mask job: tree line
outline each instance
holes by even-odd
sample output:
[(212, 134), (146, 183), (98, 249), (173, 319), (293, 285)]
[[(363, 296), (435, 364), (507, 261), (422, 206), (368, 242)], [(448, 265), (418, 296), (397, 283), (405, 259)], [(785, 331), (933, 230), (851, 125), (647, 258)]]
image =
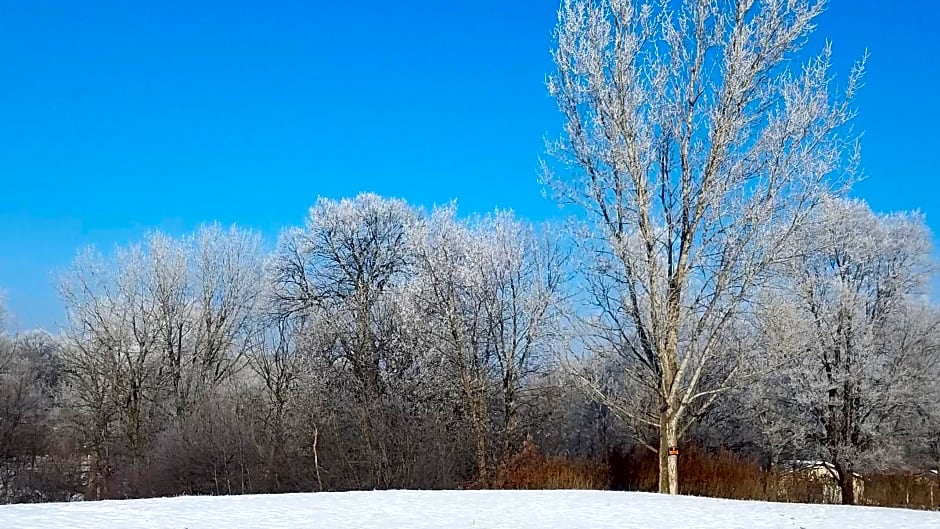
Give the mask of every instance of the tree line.
[[(303, 227), (285, 230), (272, 254), (265, 253), (259, 236), (246, 230), (209, 225), (184, 238), (157, 233), (105, 255), (90, 249), (80, 253), (61, 283), (69, 323), (55, 335), (39, 331), (4, 337), (0, 351), (3, 487), (6, 500), (131, 497), (167, 494), (445, 487), (487, 483), (499, 465), (518, 452), (527, 438), (552, 455), (602, 459), (610, 450), (635, 444), (658, 450), (658, 387), (642, 375), (647, 368), (629, 348), (636, 335), (612, 336), (607, 313), (599, 305), (595, 258), (548, 226), (535, 227), (506, 212), (460, 219), (453, 205), (425, 212), (402, 201), (366, 194), (353, 199), (317, 201)], [(836, 198), (821, 205), (791, 241), (798, 259), (784, 260), (716, 341), (715, 361), (702, 368), (702, 401), (676, 431), (688, 442), (757, 454), (771, 464), (798, 459), (831, 460), (840, 473), (884, 469), (930, 469), (938, 464), (938, 312), (922, 294), (930, 267), (929, 234), (920, 215), (875, 215), (863, 202)]]

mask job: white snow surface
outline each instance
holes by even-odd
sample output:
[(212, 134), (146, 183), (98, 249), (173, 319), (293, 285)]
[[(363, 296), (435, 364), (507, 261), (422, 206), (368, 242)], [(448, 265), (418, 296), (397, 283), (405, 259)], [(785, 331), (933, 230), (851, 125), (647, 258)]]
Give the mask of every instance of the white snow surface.
[(878, 528), (895, 529), (940, 528), (940, 513), (897, 509), (755, 502), (639, 493), (595, 491), (407, 491), (390, 491), (231, 496), (223, 497), (186, 497), (0, 506), (0, 528), (181, 528), (196, 529), (219, 528), (316, 528), (320, 529), (423, 528), (447, 529), (466, 528), (563, 529), (590, 528), (594, 529), (765, 528)]

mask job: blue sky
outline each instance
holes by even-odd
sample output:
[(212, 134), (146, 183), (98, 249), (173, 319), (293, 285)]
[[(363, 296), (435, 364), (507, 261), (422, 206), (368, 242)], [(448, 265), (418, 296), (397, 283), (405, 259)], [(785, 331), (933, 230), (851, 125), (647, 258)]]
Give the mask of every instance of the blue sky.
[[(82, 245), (94, 244), (105, 250), (134, 240), (154, 227), (179, 234), (212, 220), (257, 228), (273, 241), (281, 227), (300, 223), (316, 196), (342, 197), (369, 190), (426, 205), (457, 199), (463, 212), (508, 208), (535, 220), (559, 215), (556, 207), (542, 197), (536, 168), (546, 134), (557, 134), (561, 121), (544, 87), (557, 2), (553, 0), (499, 1), (490, 0), (410, 1), (394, 2), (138, 2), (0, 1), (0, 284), (19, 329), (62, 322), (53, 279)], [(940, 100), (936, 94), (940, 76), (940, 6), (930, 1), (899, 2), (834, 0), (809, 47), (817, 50), (825, 37), (834, 42), (835, 66), (842, 75), (867, 47), (871, 53), (865, 87), (858, 100), (867, 179), (854, 190), (877, 210), (922, 209), (935, 233), (940, 233), (940, 133)]]

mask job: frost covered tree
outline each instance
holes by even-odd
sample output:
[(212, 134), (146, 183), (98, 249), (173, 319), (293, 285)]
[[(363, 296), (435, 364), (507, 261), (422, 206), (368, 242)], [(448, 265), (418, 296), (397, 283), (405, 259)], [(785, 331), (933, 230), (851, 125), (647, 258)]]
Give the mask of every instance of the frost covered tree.
[(474, 240), (469, 228), (457, 220), (455, 208), (436, 209), (425, 224), (417, 254), (418, 275), (411, 284), (411, 294), (420, 325), (425, 329), (427, 348), (441, 358), (443, 371), (456, 388), (455, 394), (466, 417), (467, 430), (472, 441), (477, 478), (483, 482), (488, 479), (489, 465), (490, 412), (493, 383), (491, 379), (493, 355), (488, 346), (486, 325), (483, 316), (482, 282), (474, 266), (475, 259)]
[[(940, 474), (940, 362), (935, 362), (931, 367), (930, 371), (933, 382), (921, 400), (920, 410), (922, 438), (926, 440), (926, 446), (914, 450), (914, 455), (923, 468), (932, 469)], [(940, 314), (936, 314), (936, 328), (930, 348), (935, 358), (940, 356)], [(940, 475), (935, 476), (940, 480)]]
[(104, 473), (118, 444), (125, 446), (135, 460), (141, 456), (147, 435), (147, 418), (158, 404), (162, 360), (158, 347), (160, 324), (156, 317), (153, 300), (148, 298), (147, 263), (145, 254), (140, 245), (117, 250), (112, 263), (99, 254), (87, 249), (75, 259), (73, 272), (63, 283), (62, 292), (69, 324), (66, 333), (65, 366), (69, 381), (69, 401), (77, 416), (75, 422), (82, 439), (94, 453), (102, 468), (96, 473)]
[[(678, 492), (677, 456), (673, 452), (686, 425), (726, 389), (728, 380), (711, 370), (716, 360), (730, 353), (720, 345), (728, 327), (788, 238), (820, 198), (840, 185), (834, 175), (854, 158), (856, 144), (847, 124), (854, 115), (850, 104), (862, 67), (855, 67), (841, 95), (832, 90), (829, 47), (799, 66), (801, 48), (813, 30), (824, 3), (810, 0), (691, 0), (644, 3), (633, 0), (563, 0), (559, 12), (553, 56), (557, 69), (547, 84), (564, 117), (564, 134), (549, 150), (561, 163), (546, 165), (547, 177), (562, 204), (574, 204), (584, 212), (585, 232), (579, 239), (592, 254), (589, 287), (594, 309), (584, 345), (589, 353), (619, 359), (623, 374), (653, 388), (656, 401), (648, 413), (638, 410), (634, 418), (659, 431), (660, 492)], [(618, 408), (630, 414), (630, 403), (619, 403)]]
[(479, 248), (475, 268), (484, 292), (483, 315), (487, 331), (487, 339), (495, 361), (501, 411), (500, 437), (502, 457), (508, 457), (512, 449), (521, 442), (520, 410), (532, 376), (545, 371), (562, 340), (561, 320), (566, 314), (567, 255), (551, 231), (539, 233), (531, 226), (515, 219), (511, 213), (498, 212), (481, 220), (473, 227)]
[(799, 257), (786, 263), (785, 283), (768, 298), (764, 316), (767, 342), (760, 352), (770, 375), (752, 390), (764, 404), (763, 415), (767, 436), (791, 455), (831, 462), (831, 470), (841, 486), (843, 503), (853, 503), (857, 497), (852, 476), (856, 471), (888, 469), (901, 463), (912, 444), (924, 445), (917, 428), (920, 411), (926, 408), (937, 373), (937, 313), (923, 298), (931, 266), (930, 235), (922, 216), (914, 214), (875, 215), (862, 201), (829, 199), (814, 215), (814, 222), (800, 229), (793, 240)]
[(392, 436), (390, 424), (399, 419), (388, 409), (400, 405), (413, 394), (409, 385), (421, 351), (413, 347), (405, 324), (403, 293), (414, 265), (413, 237), (418, 217), (415, 211), (403, 201), (362, 193), (355, 198), (339, 200), (321, 199), (311, 208), (305, 226), (284, 231), (270, 267), (274, 311), (279, 318), (304, 319), (301, 338), (309, 349), (308, 355), (321, 376), (312, 378), (329, 405), (345, 405), (343, 418), (359, 433), (348, 444), (363, 451), (355, 457), (364, 464), (349, 470), (365, 486), (389, 486), (398, 468), (390, 454), (409, 439)]
[[(264, 401), (266, 412), (263, 417), (260, 430), (263, 441), (259, 443), (259, 449), (272, 475), (276, 490), (280, 490), (282, 465), (292, 447), (304, 443), (291, 443), (291, 437), (307, 433), (299, 430), (307, 430), (294, 419), (301, 415), (302, 402), (300, 387), (306, 372), (304, 358), (298, 341), (303, 338), (303, 317), (280, 317), (275, 315), (270, 317), (259, 346), (250, 357), (250, 368), (260, 378), (261, 386), (258, 392)], [(317, 451), (318, 439), (318, 421), (312, 419), (307, 426), (312, 430), (311, 443), (314, 453), (314, 466), (320, 491), (322, 488)]]
[(393, 369), (398, 360), (397, 335), (389, 326), (395, 322), (396, 292), (406, 281), (412, 266), (413, 254), (410, 240), (417, 220), (416, 214), (404, 201), (384, 198), (371, 194), (362, 194), (353, 199), (333, 200), (321, 199), (312, 207), (305, 227), (289, 230), (282, 235), (278, 250), (272, 264), (273, 292), (278, 313), (284, 315), (303, 314), (315, 320), (324, 339), (325, 353), (347, 365), (361, 389), (361, 397), (366, 400), (374, 399), (384, 391), (386, 368)]
[(98, 479), (103, 479), (113, 457), (126, 456), (136, 463), (143, 459), (146, 445), (153, 440), (163, 418), (185, 419), (198, 403), (211, 395), (215, 388), (243, 364), (243, 357), (254, 342), (263, 268), (259, 237), (245, 230), (205, 226), (192, 235), (177, 239), (158, 233), (150, 234), (143, 243), (119, 248), (109, 257), (90, 248), (80, 253), (62, 281), (61, 292), (69, 321), (63, 333), (64, 363), (68, 377), (68, 398), (82, 439), (96, 455)]
[(62, 490), (68, 478), (36, 463), (58, 445), (60, 436), (55, 424), (56, 406), (55, 397), (61, 377), (58, 362), (58, 346), (52, 337), (42, 331), (37, 330), (11, 336), (0, 333), (0, 503), (50, 500), (54, 501), (68, 497)]
[(177, 240), (158, 234), (151, 236), (147, 242), (151, 266), (152, 281), (151, 294), (156, 315), (160, 322), (159, 348), (164, 359), (163, 372), (172, 391), (176, 417), (182, 417), (217, 384), (243, 365), (242, 359), (257, 344), (264, 264), (260, 238), (254, 233), (237, 229), (224, 230), (216, 224), (201, 229), (192, 236)]
[(555, 241), (504, 211), (463, 222), (457, 218), (455, 207), (436, 209), (425, 222), (417, 256), (417, 273), (411, 287), (427, 345), (440, 359), (449, 379), (455, 381), (474, 445), (477, 478), (484, 483), (489, 477), (491, 454), (498, 454), (497, 460), (508, 457), (520, 439), (523, 396), (531, 376), (547, 365), (549, 354), (556, 342), (565, 292), (565, 256)]

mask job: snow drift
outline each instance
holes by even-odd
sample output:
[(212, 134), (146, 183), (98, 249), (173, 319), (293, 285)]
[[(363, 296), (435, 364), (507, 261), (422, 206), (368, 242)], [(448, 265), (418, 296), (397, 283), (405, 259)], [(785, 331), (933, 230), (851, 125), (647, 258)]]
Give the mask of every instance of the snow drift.
[(424, 528), (430, 529), (483, 528), (543, 529), (558, 528), (624, 529), (731, 528), (940, 528), (940, 513), (881, 508), (753, 502), (640, 493), (559, 490), (555, 491), (390, 491), (206, 497), (185, 497), (112, 501), (0, 506), (0, 528), (182, 528), (195, 529), (222, 528), (288, 528), (349, 529)]

